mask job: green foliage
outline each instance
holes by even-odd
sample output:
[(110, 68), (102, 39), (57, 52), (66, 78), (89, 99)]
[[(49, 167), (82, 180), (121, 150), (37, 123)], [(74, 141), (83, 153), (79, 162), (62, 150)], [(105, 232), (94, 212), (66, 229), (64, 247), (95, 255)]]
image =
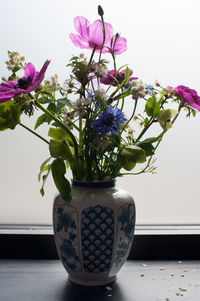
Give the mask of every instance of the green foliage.
[(44, 123), (46, 123), (50, 124), (50, 123), (52, 120), (53, 119), (45, 114), (41, 114), (43, 115), (39, 116), (37, 120), (34, 128), (35, 130), (41, 125)]
[(178, 111), (173, 109), (168, 109), (164, 110), (161, 110), (160, 112), (160, 116), (159, 114), (158, 120), (161, 126), (164, 130), (167, 130), (172, 127), (172, 121), (178, 113)]
[(61, 196), (64, 200), (69, 202), (71, 199), (72, 198), (71, 193), (71, 189), (69, 181), (65, 178), (66, 168), (64, 161), (60, 158), (58, 158), (54, 160), (51, 166), (52, 175), (56, 186)]
[(21, 106), (20, 105), (15, 103), (11, 100), (4, 103), (0, 104), (0, 131), (3, 131), (7, 129), (15, 129), (16, 125), (20, 123), (21, 110)]
[(145, 110), (147, 115), (151, 117), (158, 117), (160, 112), (160, 105), (158, 101), (157, 100), (155, 95), (154, 95), (148, 99), (145, 106)]
[(49, 148), (51, 156), (55, 158), (61, 157), (62, 158), (69, 161), (69, 163), (74, 161), (74, 159), (69, 146), (67, 142), (64, 140), (58, 141), (51, 139), (50, 141)]
[(118, 158), (118, 160), (122, 168), (129, 171), (133, 169), (137, 163), (143, 163), (146, 161), (146, 157), (145, 152), (141, 147), (134, 145), (130, 145), (126, 147), (119, 153)]

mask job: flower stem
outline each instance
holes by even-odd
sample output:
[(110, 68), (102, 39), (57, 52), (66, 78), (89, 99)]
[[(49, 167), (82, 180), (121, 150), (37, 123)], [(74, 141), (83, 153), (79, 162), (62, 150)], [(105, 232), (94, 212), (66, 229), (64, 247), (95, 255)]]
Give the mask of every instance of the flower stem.
[(26, 126), (22, 123), (19, 123), (20, 127), (21, 126), (36, 136), (48, 144), (50, 143), (44, 138), (40, 135)]
[(35, 105), (40, 109), (48, 116), (52, 118), (56, 123), (68, 133), (72, 140), (74, 145), (75, 153), (75, 157), (77, 161), (77, 166), (79, 170), (78, 155), (78, 147), (76, 139), (72, 133), (67, 126), (56, 117), (48, 110), (44, 108), (41, 104), (36, 101), (35, 100)]
[(102, 50), (105, 42), (105, 27), (103, 15), (101, 15), (102, 25), (103, 39), (103, 41), (101, 47), (99, 57), (99, 63), (101, 59)]
[(134, 117), (137, 106), (137, 104), (138, 100), (135, 100), (135, 103), (132, 115), (131, 116), (127, 122), (125, 124), (121, 131), (121, 135), (122, 133), (133, 117)]
[(153, 123), (155, 120), (155, 118), (153, 117), (151, 117), (147, 126), (145, 127), (144, 128), (141, 132), (137, 138), (135, 142), (138, 142), (140, 139), (148, 129)]
[(95, 45), (92, 52), (88, 65), (89, 66), (90, 66), (95, 52), (97, 46)]

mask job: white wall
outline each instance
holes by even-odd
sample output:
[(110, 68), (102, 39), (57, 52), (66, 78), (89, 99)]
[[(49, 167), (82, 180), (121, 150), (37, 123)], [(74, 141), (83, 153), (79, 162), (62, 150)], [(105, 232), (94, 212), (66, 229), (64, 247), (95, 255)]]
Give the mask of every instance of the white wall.
[[(171, 0), (166, 1), (152, 0), (129, 1), (109, 0), (100, 1), (34, 0), (9, 0), (0, 2), (1, 17), (0, 22), (0, 77), (7, 74), (4, 62), (7, 58), (7, 50), (16, 50), (26, 56), (26, 60), (31, 62), (39, 69), (47, 58), (52, 60), (48, 69), (47, 77), (57, 72), (61, 83), (68, 77), (65, 65), (72, 54), (78, 54), (83, 51), (73, 46), (68, 37), (70, 33), (74, 32), (73, 18), (78, 15), (86, 16), (90, 21), (97, 19), (97, 5), (101, 3), (105, 12), (105, 21), (111, 23), (116, 31), (128, 39), (128, 51), (118, 57), (118, 66), (129, 63), (135, 74), (148, 83), (152, 83), (156, 78), (164, 85), (174, 85), (183, 84), (195, 89), (200, 93), (200, 36), (199, 32), (200, 24), (199, 12), (200, 8), (199, 1)], [(196, 119), (187, 120), (183, 115), (176, 123), (175, 127), (168, 132), (157, 153), (158, 174), (154, 175), (129, 176), (118, 181), (119, 186), (131, 192), (135, 198), (137, 209), (137, 223), (176, 223), (200, 223), (200, 201), (199, 192), (200, 170), (200, 136), (199, 132), (200, 124), (199, 114)], [(37, 223), (42, 224), (51, 223), (51, 213), (53, 200), (56, 190), (52, 181), (48, 181), (45, 198), (41, 197), (39, 191), (40, 185), (37, 181), (37, 175), (41, 162), (49, 156), (47, 146), (18, 126), (15, 131), (0, 132), (0, 223)], [(34, 121), (26, 117), (24, 121), (33, 127)], [(45, 126), (40, 132), (45, 136), (46, 132)]]

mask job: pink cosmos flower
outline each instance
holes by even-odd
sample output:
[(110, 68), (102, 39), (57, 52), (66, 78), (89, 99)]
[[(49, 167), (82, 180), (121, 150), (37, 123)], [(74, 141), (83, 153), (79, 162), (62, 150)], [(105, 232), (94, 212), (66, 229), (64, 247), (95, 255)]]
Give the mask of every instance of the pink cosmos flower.
[[(100, 82), (106, 85), (111, 85), (116, 86), (121, 83), (122, 83), (125, 78), (126, 69), (122, 70), (122, 71), (117, 73), (117, 71), (113, 69), (113, 70), (108, 71), (108, 74), (104, 77), (100, 79)], [(130, 77), (128, 82), (139, 79), (137, 77)], [(130, 74), (131, 76), (133, 72), (130, 68)]]
[(34, 90), (39, 86), (43, 79), (48, 66), (50, 62), (48, 59), (44, 64), (40, 72), (37, 72), (33, 64), (29, 63), (25, 66), (24, 71), (24, 76), (17, 81), (12, 81), (2, 82), (0, 85), (0, 103), (1, 103), (5, 102), (18, 95), (22, 93), (23, 94), (27, 94)]
[(173, 89), (175, 93), (176, 94), (185, 101), (184, 105), (192, 107), (200, 111), (200, 98), (195, 90), (191, 89), (188, 87), (181, 85), (179, 85)]
[[(96, 45), (96, 47), (95, 52), (100, 52), (102, 44), (103, 44), (103, 39), (102, 22), (103, 21), (99, 20), (94, 21), (91, 25), (90, 23), (86, 18), (79, 16), (77, 16), (74, 20), (74, 25), (76, 30), (78, 34), (74, 34), (72, 33), (70, 34), (70, 38), (74, 45), (80, 48), (93, 50)], [(126, 39), (117, 35), (113, 36), (113, 28), (111, 24), (104, 22), (105, 28), (105, 41), (102, 50), (103, 53), (111, 51), (108, 48), (108, 47), (112, 49), (115, 54), (120, 54), (124, 52), (127, 48), (127, 44)]]

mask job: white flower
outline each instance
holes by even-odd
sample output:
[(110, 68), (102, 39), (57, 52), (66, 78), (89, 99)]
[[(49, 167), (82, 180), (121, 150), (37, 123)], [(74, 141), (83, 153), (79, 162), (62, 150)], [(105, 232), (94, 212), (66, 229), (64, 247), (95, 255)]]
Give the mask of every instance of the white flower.
[(64, 96), (67, 96), (71, 91), (74, 86), (74, 84), (72, 80), (70, 79), (66, 79), (68, 80), (65, 80), (63, 84), (62, 91), (64, 94)]
[(102, 77), (106, 76), (108, 73), (108, 69), (103, 67), (104, 66), (101, 66), (99, 67), (98, 63), (97, 63), (94, 61), (93, 60), (90, 66), (92, 71), (96, 73), (97, 76)]
[(87, 106), (91, 104), (92, 100), (90, 98), (86, 98), (82, 97), (82, 98), (76, 100), (72, 107), (75, 111), (74, 116), (77, 117), (77, 116), (84, 117), (87, 112), (86, 107), (87, 109)]
[(145, 85), (144, 84), (141, 80), (135, 80), (133, 81), (132, 82), (132, 87), (131, 91), (132, 95), (132, 98), (136, 100), (139, 98), (144, 98), (145, 96), (148, 92), (146, 89)]
[(52, 76), (50, 80), (46, 80), (45, 79), (44, 84), (48, 86), (52, 92), (54, 92), (60, 89), (60, 86), (58, 82), (58, 75), (56, 74), (53, 76)]
[(74, 116), (74, 115), (73, 113), (69, 111), (67, 107), (64, 107), (61, 112), (63, 117), (63, 122), (64, 124), (68, 124), (69, 122), (69, 121), (73, 120)]
[(106, 91), (102, 88), (98, 87), (98, 88), (95, 92), (95, 96), (103, 99), (106, 98), (107, 98), (107, 96)]
[(20, 54), (16, 51), (12, 51), (14, 52), (9, 52), (8, 55), (9, 59), (10, 60), (6, 61), (7, 68), (8, 70), (12, 70), (17, 67), (21, 68), (24, 61), (25, 61), (25, 57), (24, 56), (20, 56)]

